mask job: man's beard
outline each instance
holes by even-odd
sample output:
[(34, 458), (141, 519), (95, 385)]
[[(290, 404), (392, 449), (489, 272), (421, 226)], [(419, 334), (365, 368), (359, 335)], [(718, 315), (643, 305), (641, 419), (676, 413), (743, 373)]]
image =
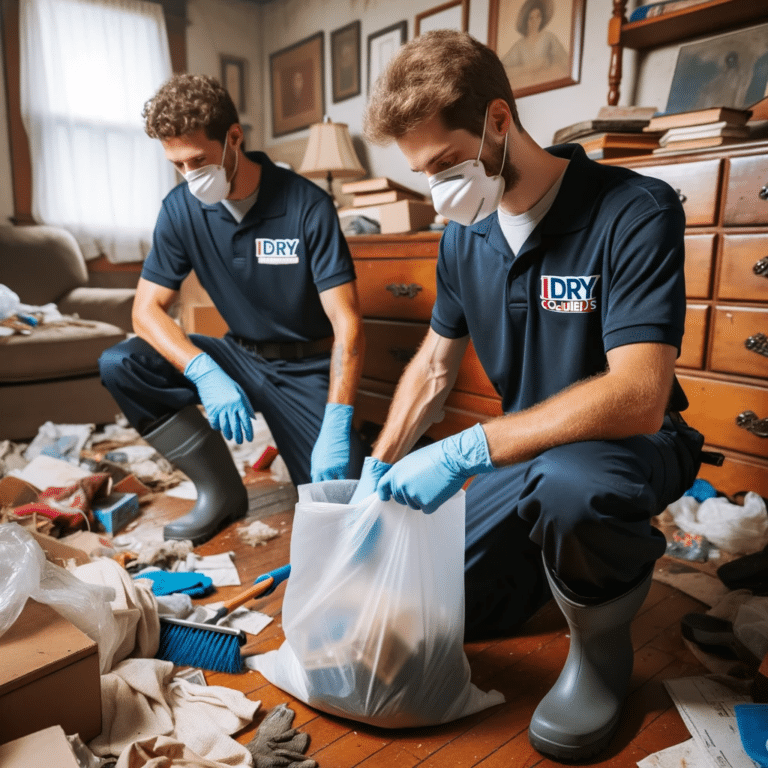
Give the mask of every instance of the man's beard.
[(505, 182), (504, 193), (514, 188), (520, 182), (520, 173), (517, 167), (508, 158), (504, 158), (505, 140), (502, 138), (500, 145), (492, 150), (493, 154), (491, 160), (486, 164), (486, 168), (497, 169), (501, 168), (501, 175)]

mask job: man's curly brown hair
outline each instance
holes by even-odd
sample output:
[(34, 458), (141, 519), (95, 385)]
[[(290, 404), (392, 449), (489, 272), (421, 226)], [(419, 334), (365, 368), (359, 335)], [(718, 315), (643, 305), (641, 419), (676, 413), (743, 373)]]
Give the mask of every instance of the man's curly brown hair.
[(142, 113), (145, 123), (145, 132), (152, 138), (163, 140), (186, 135), (203, 128), (206, 138), (224, 143), (230, 127), (239, 121), (237, 110), (227, 90), (213, 77), (185, 73), (174, 75), (162, 85), (154, 97), (145, 103)]
[(449, 130), (464, 129), (478, 136), (482, 133), (487, 105), (496, 98), (504, 99), (508, 104), (515, 125), (522, 130), (510, 84), (503, 64), (492, 50), (465, 33), (448, 30), (435, 30), (415, 38), (400, 48), (375, 84), (364, 115), (363, 131), (366, 138), (374, 144), (386, 144), (398, 139), (438, 113)]

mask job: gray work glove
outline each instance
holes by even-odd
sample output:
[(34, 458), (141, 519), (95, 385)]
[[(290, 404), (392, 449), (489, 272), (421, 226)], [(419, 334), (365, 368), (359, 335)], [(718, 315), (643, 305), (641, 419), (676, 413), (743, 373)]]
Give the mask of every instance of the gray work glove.
[(246, 746), (253, 757), (255, 768), (317, 768), (316, 761), (306, 758), (304, 754), (309, 744), (309, 735), (290, 728), (295, 714), (285, 703), (275, 707), (267, 714), (257, 730), (253, 738)]

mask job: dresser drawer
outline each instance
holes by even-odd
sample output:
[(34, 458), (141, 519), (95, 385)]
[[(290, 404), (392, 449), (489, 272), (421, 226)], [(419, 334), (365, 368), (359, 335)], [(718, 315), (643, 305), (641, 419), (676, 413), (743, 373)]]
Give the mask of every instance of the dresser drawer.
[(435, 278), (436, 260), (431, 258), (415, 259), (363, 259), (355, 260), (358, 293), (360, 298), (361, 311), (364, 316), (429, 321), (435, 298)]
[[(768, 337), (763, 346), (760, 338), (756, 338), (757, 333), (768, 336), (768, 309), (758, 309), (754, 308), (717, 306), (714, 313), (711, 368), (716, 371), (768, 378), (768, 358), (747, 346), (748, 341), (751, 347), (764, 347), (768, 354)], [(765, 399), (768, 401), (768, 390)]]
[(718, 159), (654, 166), (639, 166), (633, 167), (637, 172), (664, 180), (674, 188), (682, 202), (686, 217), (686, 221), (689, 226), (701, 226), (715, 224), (717, 209), (717, 192), (719, 184), (721, 163)]
[(732, 158), (730, 162), (728, 181), (725, 194), (724, 221), (725, 225), (756, 225), (768, 223), (768, 155), (756, 155), (755, 156)]
[(709, 307), (705, 305), (694, 305), (688, 304), (686, 313), (685, 328), (681, 351), (676, 363), (680, 367), (700, 369), (704, 367), (704, 358), (706, 346), (706, 336)]
[(723, 465), (719, 467), (703, 464), (700, 469), (697, 477), (707, 480), (719, 491), (731, 496), (745, 490), (752, 491), (768, 499), (768, 462), (726, 452)]
[[(403, 370), (418, 349), (428, 329), (428, 323), (416, 323), (366, 319), (364, 323), (366, 338), (366, 354), (363, 372), (364, 377), (394, 383), (398, 382)], [(457, 376), (454, 389), (494, 398), (498, 396), (486, 375), (477, 357), (474, 347), (470, 342)]]
[(685, 239), (685, 269), (686, 295), (690, 298), (709, 298), (711, 294), (712, 276), (716, 238), (716, 234), (704, 234), (696, 235), (686, 234)]
[(745, 411), (753, 411), (760, 420), (768, 417), (768, 388), (682, 375), (677, 376), (687, 395), (691, 405), (683, 414), (687, 422), (703, 433), (707, 444), (764, 458), (768, 457), (768, 438), (762, 438), (737, 425), (737, 417)]
[(731, 234), (724, 237), (718, 292), (719, 298), (748, 301), (768, 301), (768, 235), (763, 234), (747, 235), (735, 235)]

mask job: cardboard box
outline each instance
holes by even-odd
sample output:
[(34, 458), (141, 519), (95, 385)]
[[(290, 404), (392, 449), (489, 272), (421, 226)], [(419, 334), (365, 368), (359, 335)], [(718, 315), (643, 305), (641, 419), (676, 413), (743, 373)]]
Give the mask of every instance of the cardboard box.
[(79, 768), (79, 764), (61, 726), (56, 725), (9, 742), (0, 746), (0, 765), (4, 768)]
[(47, 560), (52, 563), (61, 567), (66, 568), (71, 564), (78, 565), (84, 565), (91, 561), (89, 555), (81, 548), (75, 544), (73, 540), (64, 541), (35, 531), (29, 530), (29, 532), (41, 547)]
[(105, 497), (95, 500), (92, 504), (92, 511), (94, 516), (108, 534), (114, 535), (139, 515), (139, 505), (137, 493), (117, 493), (113, 492)]
[(30, 599), (14, 624), (0, 638), (0, 744), (59, 724), (67, 735), (78, 734), (85, 743), (101, 733), (101, 699), (100, 676), (97, 644), (52, 608)]
[(402, 233), (427, 229), (434, 220), (436, 213), (432, 203), (427, 201), (403, 200), (396, 202), (379, 206), (381, 234)]

